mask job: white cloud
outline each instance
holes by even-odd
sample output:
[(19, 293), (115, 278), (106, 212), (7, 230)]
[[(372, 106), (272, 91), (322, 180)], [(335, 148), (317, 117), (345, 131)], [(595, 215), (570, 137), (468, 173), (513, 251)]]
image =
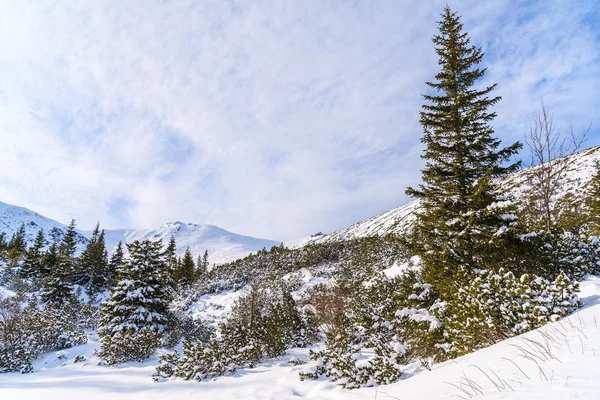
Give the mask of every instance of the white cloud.
[[(183, 1), (33, 2), (27, 5), (4, 1), (0, 18), (0, 133), (5, 151), (0, 159), (0, 200), (25, 206), (64, 222), (74, 216), (84, 228), (100, 220), (105, 227), (151, 227), (173, 220), (213, 223), (236, 232), (286, 240), (320, 230), (330, 231), (405, 202), (404, 187), (418, 182), (420, 134), (418, 115), (425, 80), (430, 80), (438, 68), (430, 40), (443, 0), (417, 6), (412, 2), (265, 2)], [(589, 120), (599, 105), (598, 31), (592, 27), (593, 3), (528, 3), (467, 1), (455, 4), (474, 40), (488, 51), (489, 81), (499, 81), (498, 133), (507, 140), (520, 139), (541, 97), (554, 107), (560, 119)]]

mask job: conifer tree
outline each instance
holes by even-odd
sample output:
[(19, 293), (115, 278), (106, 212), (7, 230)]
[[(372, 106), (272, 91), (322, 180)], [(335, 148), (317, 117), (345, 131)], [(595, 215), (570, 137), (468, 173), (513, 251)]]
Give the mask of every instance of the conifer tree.
[(55, 268), (51, 272), (50, 278), (45, 282), (42, 295), (43, 300), (47, 304), (62, 305), (70, 302), (73, 298), (73, 291), (72, 280), (76, 271), (77, 261), (75, 254), (77, 250), (77, 233), (75, 229), (75, 220), (72, 220), (58, 248), (58, 262)]
[(108, 256), (105, 245), (105, 235), (104, 230), (100, 231), (98, 222), (93, 232), (89, 242), (79, 259), (78, 275), (76, 281), (85, 286), (90, 294), (94, 294), (108, 287), (111, 278), (108, 266)]
[(128, 245), (128, 258), (121, 270), (118, 283), (111, 293), (111, 299), (102, 306), (102, 315), (98, 332), (102, 339), (102, 344), (100, 355), (110, 364), (120, 363), (131, 360), (140, 361), (150, 356), (160, 343), (167, 321), (168, 306), (170, 299), (170, 289), (165, 284), (163, 277), (167, 268), (165, 259), (163, 255), (161, 241), (154, 242), (147, 240), (142, 242), (136, 241)]
[(6, 260), (8, 245), (8, 243), (6, 239), (6, 235), (4, 232), (0, 232), (0, 259), (4, 261)]
[(176, 283), (182, 288), (187, 288), (194, 282), (196, 274), (196, 267), (191, 253), (188, 247), (185, 252), (183, 257), (179, 263), (178, 268), (176, 274)]
[(204, 255), (200, 255), (198, 256), (196, 273), (197, 279), (201, 279), (205, 277), (208, 272), (208, 263), (209, 265), (208, 256), (208, 252), (206, 249)]
[(203, 260), (202, 266), (205, 273), (208, 272), (209, 263), (208, 256), (208, 252), (206, 249), (205, 252), (203, 256)]
[(59, 252), (60, 256), (72, 262), (74, 261), (74, 257), (77, 249), (77, 239), (76, 224), (74, 218), (70, 224), (64, 236), (61, 241), (59, 248)]
[(592, 234), (596, 236), (600, 236), (600, 162), (596, 160), (595, 167), (595, 171), (590, 182), (587, 196), (585, 201), (587, 210), (589, 227)]
[(178, 261), (176, 253), (176, 242), (174, 236), (171, 236), (170, 240), (165, 250), (165, 258), (167, 267), (166, 272), (165, 278), (172, 282), (172, 286), (174, 287), (175, 275), (177, 268)]
[(70, 277), (67, 268), (67, 263), (60, 259), (56, 267), (52, 272), (48, 280), (44, 282), (44, 285), (42, 293), (42, 298), (45, 304), (49, 304), (57, 306), (61, 306), (66, 304), (73, 300), (73, 287), (70, 281)]
[(58, 244), (55, 240), (46, 251), (42, 258), (41, 270), (40, 270), (42, 278), (45, 278), (51, 275), (51, 274), (59, 264)]
[(12, 268), (18, 265), (20, 261), (22, 261), (24, 255), (25, 255), (27, 248), (26, 232), (24, 223), (22, 223), (17, 231), (12, 235), (11, 239), (8, 244), (7, 259), (8, 257), (8, 268)]
[(208, 250), (204, 250), (204, 255), (200, 254), (198, 256), (198, 261), (196, 271), (196, 275), (197, 279), (201, 279), (205, 277), (208, 272)]
[(115, 280), (123, 264), (124, 258), (123, 246), (120, 240), (118, 244), (112, 255), (108, 266), (109, 282), (109, 286), (115, 285)]
[(42, 269), (43, 257), (44, 254), (42, 249), (46, 245), (46, 241), (43, 229), (40, 229), (37, 234), (35, 240), (33, 244), (28, 250), (25, 257), (21, 271), (21, 275), (25, 278), (41, 278), (40, 273)]
[(434, 82), (426, 82), (433, 92), (423, 96), (427, 103), (422, 106), (420, 121), (424, 131), (422, 141), (426, 146), (423, 157), (427, 162), (422, 172), (423, 182), (418, 189), (408, 188), (407, 194), (421, 199), (422, 207), (418, 215), (414, 233), (416, 251), (424, 261), (423, 278), (442, 294), (448, 287), (461, 264), (473, 266), (488, 252), (487, 245), (492, 237), (507, 225), (506, 216), (512, 215), (502, 208), (497, 187), (492, 178), (502, 176), (518, 169), (519, 163), (503, 166), (521, 147), (520, 142), (500, 150), (501, 141), (493, 136), (493, 130), (490, 124), (497, 114), (489, 109), (499, 101), (501, 97), (489, 97), (497, 84), (479, 89), (475, 84), (487, 71), (478, 67), (485, 55), (481, 49), (470, 44), (470, 40), (458, 15), (447, 6), (439, 23), (439, 32), (433, 39), (441, 70), (436, 76)]

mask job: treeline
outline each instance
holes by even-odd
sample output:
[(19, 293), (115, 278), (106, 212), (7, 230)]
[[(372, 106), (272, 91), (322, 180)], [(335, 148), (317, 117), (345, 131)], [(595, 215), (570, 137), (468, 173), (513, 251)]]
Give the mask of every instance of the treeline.
[[(104, 230), (97, 224), (83, 250), (78, 254), (78, 248), (81, 240), (74, 219), (60, 239), (55, 236), (52, 242), (48, 240), (43, 229), (39, 230), (31, 246), (27, 247), (26, 229), (23, 223), (8, 241), (4, 233), (0, 234), (0, 259), (5, 265), (0, 276), (0, 284), (18, 292), (42, 292), (43, 303), (65, 304), (73, 300), (76, 295), (76, 288), (93, 302), (98, 295), (106, 292), (116, 285), (120, 268), (123, 264), (125, 249), (120, 241), (110, 256), (106, 247)], [(209, 266), (208, 251), (194, 259), (188, 247), (182, 257), (176, 256), (176, 240), (172, 237), (168, 244), (162, 250), (170, 272), (169, 279), (183, 288), (187, 288), (195, 282), (205, 276)]]
[(159, 346), (170, 346), (176, 344), (185, 336), (194, 337), (205, 334), (208, 328), (200, 322), (195, 322), (180, 309), (170, 309), (173, 298), (206, 278), (209, 263), (207, 251), (195, 261), (188, 248), (182, 258), (176, 255), (176, 243), (173, 237), (165, 247), (161, 241), (135, 241), (127, 246), (127, 256), (120, 242), (109, 258), (104, 233), (97, 225), (83, 251), (78, 255), (76, 226), (73, 220), (64, 236), (58, 241), (47, 244), (43, 230), (39, 231), (33, 244), (27, 248), (24, 225), (6, 243), (0, 254), (5, 264), (1, 274), (1, 284), (17, 292), (15, 297), (2, 300), (0, 304), (0, 372), (32, 371), (32, 362), (39, 354), (87, 342), (86, 329), (97, 329), (102, 339), (101, 355), (109, 364), (129, 360), (140, 360), (148, 356)]

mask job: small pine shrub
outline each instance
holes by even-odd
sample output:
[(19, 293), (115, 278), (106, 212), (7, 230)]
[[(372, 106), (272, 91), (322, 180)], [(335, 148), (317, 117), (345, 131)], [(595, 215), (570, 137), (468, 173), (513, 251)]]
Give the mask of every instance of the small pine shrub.
[(34, 303), (22, 309), (18, 299), (1, 299), (0, 304), (0, 372), (18, 372), (27, 373), (33, 370), (32, 361), (41, 353), (73, 347), (87, 342), (87, 336), (84, 330), (85, 325), (76, 306), (68, 306), (62, 309), (49, 307), (38, 309)]

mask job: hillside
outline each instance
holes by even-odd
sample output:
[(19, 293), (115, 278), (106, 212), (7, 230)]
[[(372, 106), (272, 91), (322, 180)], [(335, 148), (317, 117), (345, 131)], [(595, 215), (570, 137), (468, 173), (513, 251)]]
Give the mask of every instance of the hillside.
[[(25, 400), (42, 398), (67, 400), (72, 399), (104, 400), (122, 398), (125, 392), (128, 399), (195, 399), (199, 398), (280, 400), (308, 398), (313, 399), (370, 399), (455, 399), (466, 398), (515, 400), (520, 399), (543, 399), (548, 400), (572, 398), (595, 399), (600, 389), (597, 372), (600, 367), (600, 330), (597, 323), (597, 316), (600, 312), (600, 279), (592, 276), (581, 284), (581, 298), (587, 305), (584, 309), (562, 320), (451, 361), (433, 366), (432, 371), (414, 369), (408, 366), (405, 374), (407, 378), (394, 384), (348, 391), (330, 382), (322, 381), (299, 381), (298, 374), (304, 367), (290, 364), (292, 358), (307, 359), (309, 349), (291, 349), (286, 356), (270, 360), (253, 369), (242, 369), (233, 375), (202, 383), (177, 380), (155, 384), (151, 378), (157, 361), (154, 357), (143, 363), (131, 363), (111, 368), (97, 365), (101, 360), (93, 354), (99, 347), (96, 335), (92, 335), (88, 344), (44, 355), (35, 362), (35, 374), (6, 373), (0, 381), (0, 398)], [(227, 305), (228, 296), (210, 296), (210, 303), (216, 305)], [(74, 363), (77, 355), (85, 356), (84, 362)]]
[[(415, 213), (419, 206), (419, 200), (414, 200), (403, 205), (363, 221), (359, 222), (326, 235), (319, 235), (295, 241), (289, 243), (289, 247), (299, 247), (309, 243), (328, 243), (336, 241), (392, 233), (401, 234), (406, 232), (414, 221)], [(591, 178), (595, 161), (600, 159), (600, 147), (594, 147), (579, 152), (569, 157), (572, 161), (561, 182), (561, 190), (554, 200), (558, 200), (569, 193), (577, 198), (582, 198), (586, 191), (586, 184)], [(522, 198), (522, 194), (527, 186), (527, 174), (536, 167), (531, 167), (512, 174), (500, 181), (500, 186), (517, 199)]]
[[(237, 234), (212, 225), (177, 222), (170, 222), (156, 229), (117, 229), (105, 231), (107, 248), (111, 252), (120, 240), (125, 243), (144, 239), (157, 240), (162, 239), (166, 244), (172, 235), (176, 238), (178, 249), (178, 254), (182, 255), (188, 246), (195, 257), (208, 251), (210, 263), (222, 263), (240, 258), (264, 248), (269, 248), (280, 243), (272, 240), (254, 238)], [(4, 232), (8, 240), (24, 223), (28, 244), (32, 243), (38, 231), (43, 228), (48, 241), (60, 240), (66, 231), (67, 225), (48, 218), (26, 208), (0, 202), (0, 232)], [(82, 250), (91, 235), (91, 231), (78, 230), (79, 249)]]
[[(7, 204), (0, 201), (0, 232), (4, 233), (8, 239), (24, 224), (26, 232), (26, 237), (29, 244), (33, 243), (35, 236), (40, 229), (44, 229), (44, 231), (48, 240), (61, 240), (67, 229), (67, 225), (61, 223), (43, 216), (26, 208)], [(82, 231), (78, 231), (78, 241), (80, 245), (85, 245), (88, 241), (88, 234)]]

